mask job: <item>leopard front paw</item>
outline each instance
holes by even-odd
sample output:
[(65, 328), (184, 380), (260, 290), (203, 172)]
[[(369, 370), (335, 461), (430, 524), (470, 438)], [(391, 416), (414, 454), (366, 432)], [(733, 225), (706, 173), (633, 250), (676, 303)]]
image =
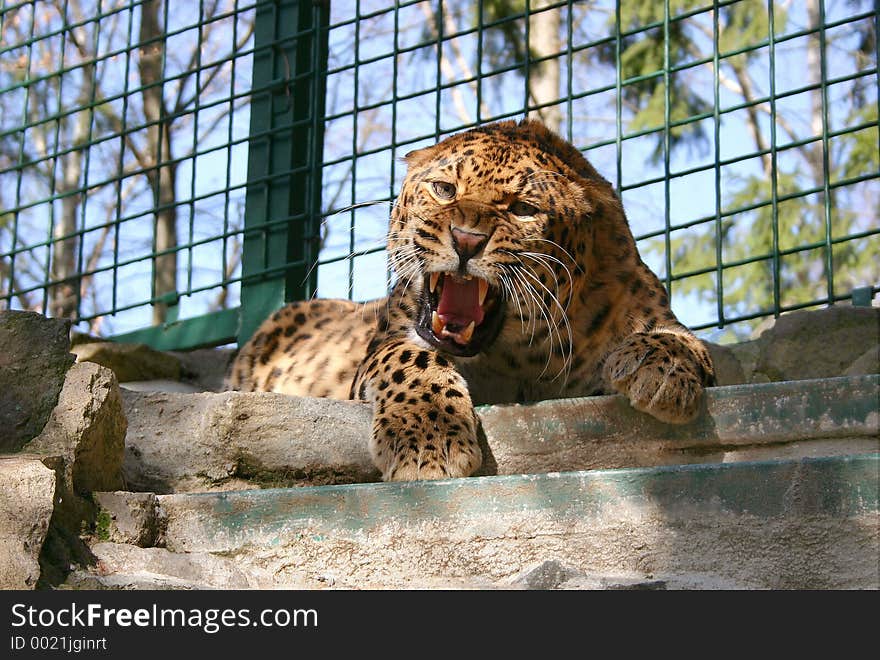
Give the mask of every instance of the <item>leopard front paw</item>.
[(678, 335), (671, 333), (634, 333), (609, 355), (604, 366), (604, 378), (619, 392), (627, 396), (633, 407), (667, 423), (684, 423), (692, 420), (698, 414), (703, 388), (698, 358)]
[(472, 410), (468, 416), (458, 416), (445, 410), (431, 409), (421, 411), (414, 409), (399, 415), (389, 415), (379, 416), (374, 420), (373, 435), (370, 447), (374, 462), (382, 472), (383, 481), (427, 480), (470, 476), (480, 465), (483, 457), (476, 437), (475, 416)]

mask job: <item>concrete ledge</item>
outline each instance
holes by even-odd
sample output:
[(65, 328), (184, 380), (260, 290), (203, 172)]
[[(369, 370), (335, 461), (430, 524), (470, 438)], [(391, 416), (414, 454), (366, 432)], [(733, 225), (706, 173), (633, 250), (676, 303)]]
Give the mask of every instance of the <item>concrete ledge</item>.
[(163, 493), (198, 490), (376, 481), (380, 476), (370, 460), (366, 439), (370, 426), (369, 406), (355, 402), (293, 397), (272, 393), (241, 393), (235, 392), (188, 394), (135, 392), (122, 390), (124, 409), (129, 422), (124, 469), (128, 489)]
[[(526, 405), (486, 406), (478, 409), (484, 435), (484, 463), (478, 475), (511, 474), (831, 455), (848, 455), (880, 450), (880, 375), (711, 388), (706, 394), (701, 414), (692, 424), (667, 425), (631, 408), (622, 396), (611, 396), (549, 401)], [(125, 479), (129, 490), (145, 490), (159, 493), (365, 482), (379, 480), (366, 448), (371, 424), (369, 407), (364, 403), (291, 397), (268, 393), (150, 394), (122, 391), (129, 429), (126, 441)]]
[(216, 552), (273, 573), (277, 582), (320, 585), (331, 574), (337, 586), (367, 588), (418, 586), (444, 580), (478, 577), (502, 584), (536, 563), (554, 560), (588, 573), (641, 574), (683, 583), (681, 576), (703, 576), (703, 586), (762, 588), (880, 588), (880, 512), (878, 508), (880, 453), (861, 456), (462, 479), (445, 481), (168, 495), (158, 497), (167, 522), (165, 545), (171, 552)]
[[(478, 411), (499, 474), (507, 474), (628, 467), (855, 454), (880, 450), (880, 375), (720, 387), (707, 389), (700, 415), (694, 422), (683, 425), (666, 424), (635, 410), (620, 396), (545, 401), (528, 405), (494, 406), (481, 407)], [(493, 473), (490, 459), (481, 474)]]

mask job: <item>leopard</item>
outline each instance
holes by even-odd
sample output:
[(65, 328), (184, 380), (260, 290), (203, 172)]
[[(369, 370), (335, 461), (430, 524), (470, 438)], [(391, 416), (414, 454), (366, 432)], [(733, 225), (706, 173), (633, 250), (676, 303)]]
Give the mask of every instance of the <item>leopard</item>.
[(371, 404), (370, 455), (384, 482), (470, 477), (483, 463), (476, 406), (615, 394), (624, 395), (632, 407), (670, 425), (692, 422), (703, 405), (704, 389), (716, 384), (713, 363), (706, 345), (674, 315), (666, 287), (642, 260), (618, 194), (578, 148), (536, 118), (488, 122), (405, 154), (406, 174), (391, 208), (386, 241), (388, 268), (393, 275), (387, 297), (367, 302), (321, 299), (291, 302), (272, 314), (244, 344), (231, 365), (225, 386), (230, 390), (279, 392), (297, 396), (361, 400)]

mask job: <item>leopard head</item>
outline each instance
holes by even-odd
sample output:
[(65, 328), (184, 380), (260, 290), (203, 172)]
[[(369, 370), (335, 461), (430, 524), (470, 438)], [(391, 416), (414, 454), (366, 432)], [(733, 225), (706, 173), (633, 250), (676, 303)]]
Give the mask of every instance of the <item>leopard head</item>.
[(533, 332), (536, 326), (567, 323), (567, 309), (595, 265), (597, 219), (612, 213), (624, 220), (618, 199), (609, 183), (598, 174), (577, 149), (535, 120), (497, 122), (451, 136), (433, 146), (406, 155), (407, 174), (392, 213), (388, 238), (389, 260), (401, 285), (410, 289), (417, 306), (415, 329), (419, 336), (437, 349), (457, 356), (472, 356), (489, 348), (505, 326)]

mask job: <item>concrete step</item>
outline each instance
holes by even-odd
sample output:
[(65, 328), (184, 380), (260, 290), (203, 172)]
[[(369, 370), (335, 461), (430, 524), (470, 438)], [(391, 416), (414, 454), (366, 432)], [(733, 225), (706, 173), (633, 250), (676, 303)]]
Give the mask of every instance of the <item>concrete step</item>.
[[(610, 396), (546, 401), (533, 404), (478, 407), (483, 434), (484, 463), (478, 475), (512, 474), (855, 454), (880, 450), (880, 375), (850, 377), (719, 387), (707, 390), (700, 416), (687, 425), (667, 425), (633, 409), (622, 396)], [(122, 391), (127, 423), (125, 470), (127, 489), (162, 493), (358, 483), (379, 480), (366, 448), (372, 421), (367, 403), (291, 397), (269, 393), (153, 393)]]
[[(97, 564), (74, 572), (64, 586), (77, 589), (254, 588), (654, 589), (701, 588), (880, 588), (880, 469), (880, 375), (710, 388), (698, 420), (685, 426), (669, 426), (635, 411), (619, 396), (479, 408), (486, 460), (481, 477), (400, 484), (335, 482), (376, 480), (366, 449), (371, 413), (365, 404), (264, 394), (123, 393), (129, 424), (126, 461), (128, 484), (156, 492), (96, 494), (102, 512), (92, 549)], [(272, 484), (306, 486), (294, 488), (253, 488)]]
[[(475, 478), (441, 481), (162, 495), (156, 499), (164, 525), (164, 552), (174, 555), (223, 558), (220, 587), (229, 583), (230, 565), (235, 567), (236, 584), (266, 587), (327, 588), (817, 588), (821, 589), (880, 588), (880, 510), (878, 506), (880, 452), (866, 455)], [(213, 586), (205, 570), (199, 576), (203, 585)]]

